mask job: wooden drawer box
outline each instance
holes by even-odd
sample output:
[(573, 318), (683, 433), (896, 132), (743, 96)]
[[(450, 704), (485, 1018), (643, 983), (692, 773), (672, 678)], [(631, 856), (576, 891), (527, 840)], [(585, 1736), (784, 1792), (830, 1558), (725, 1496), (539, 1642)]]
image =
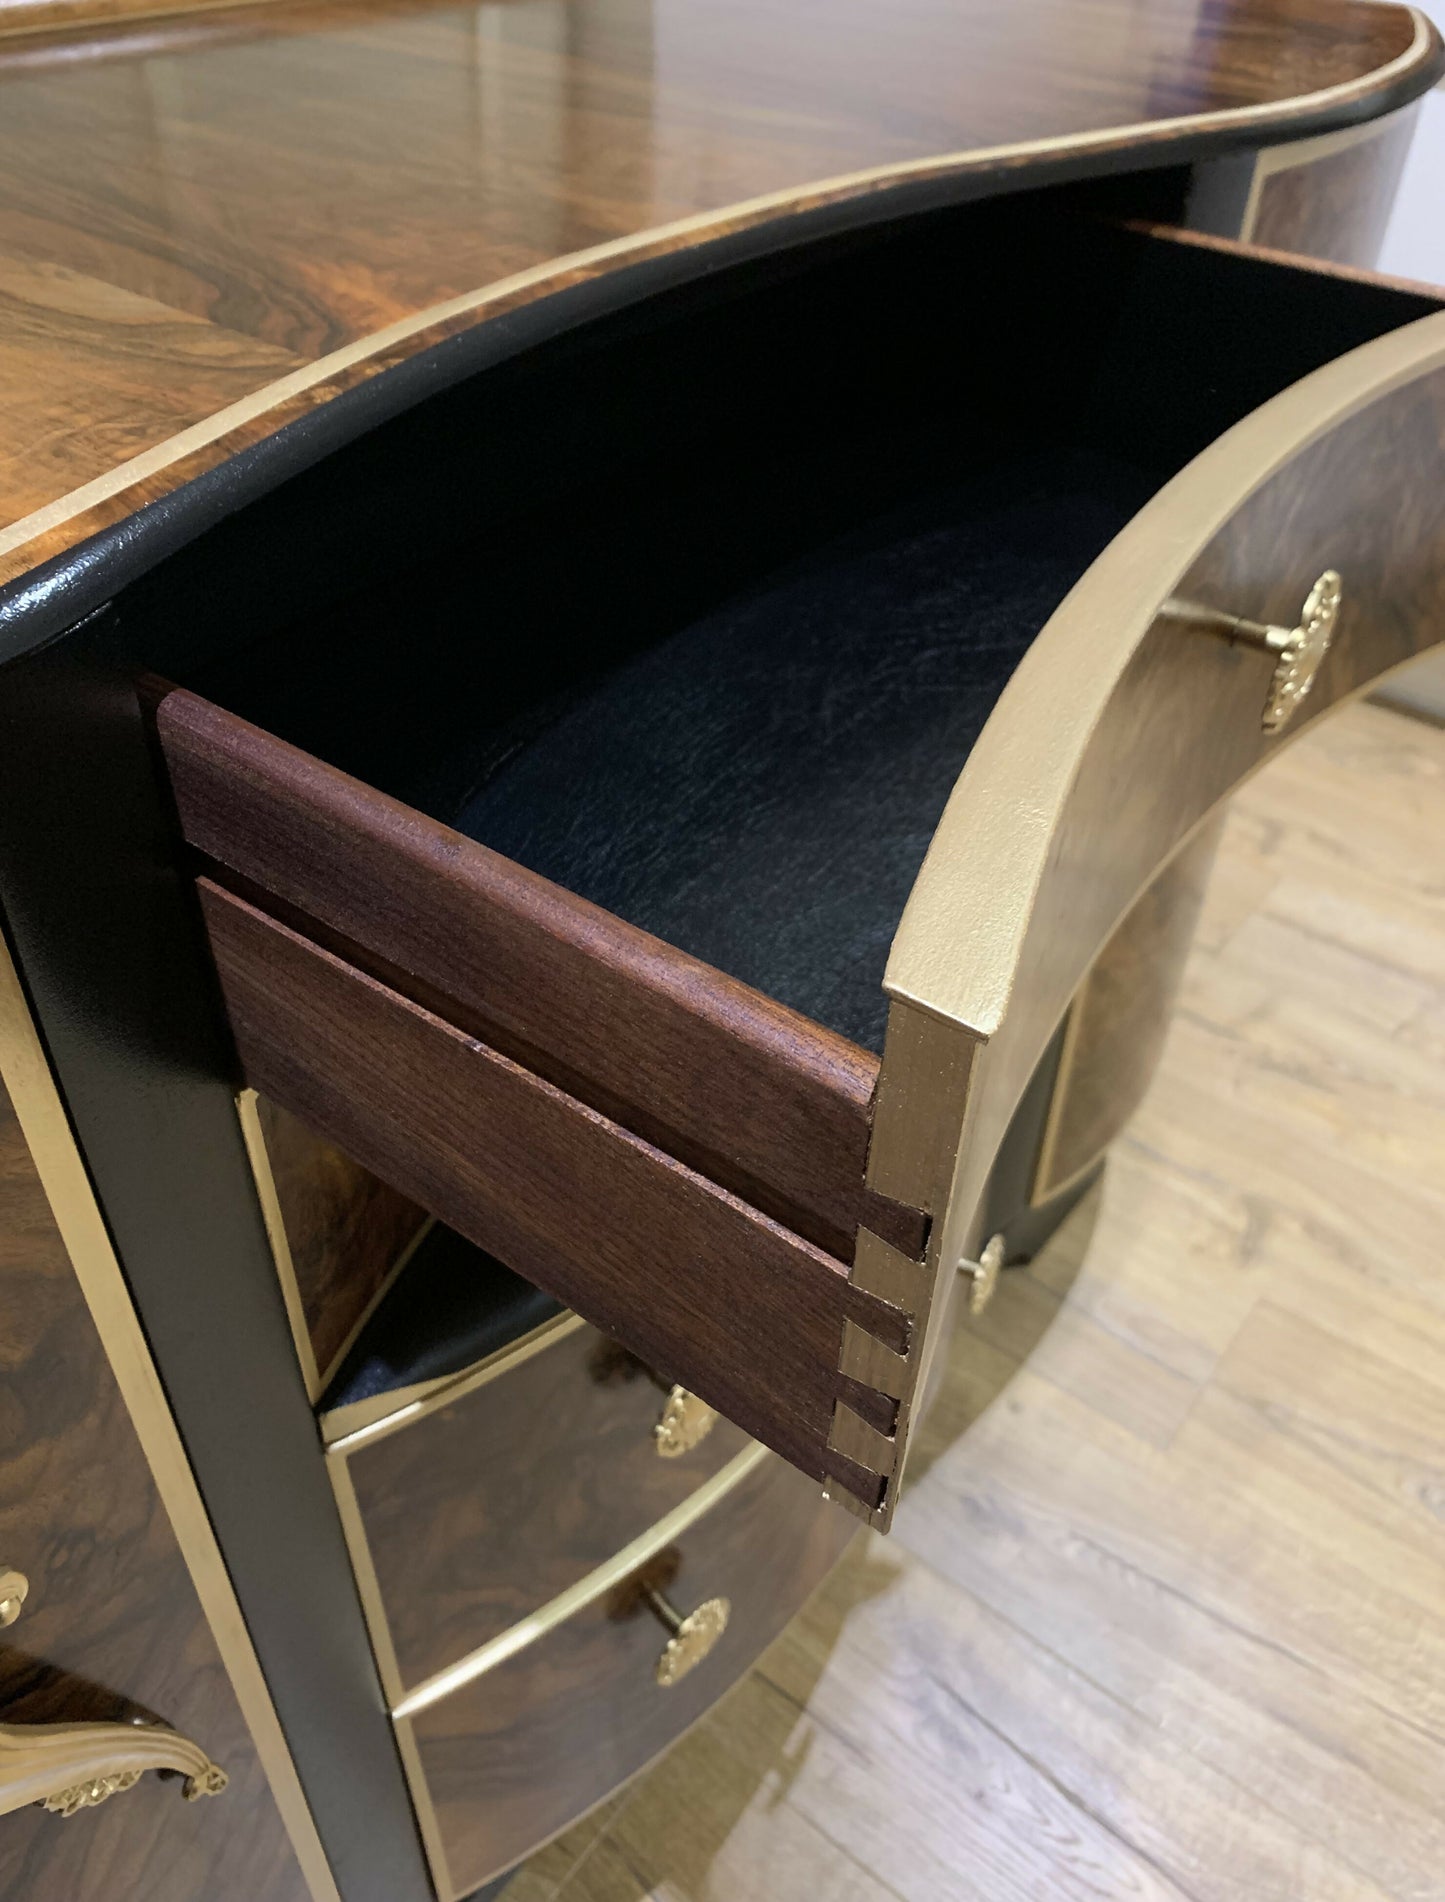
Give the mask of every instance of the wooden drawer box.
[[(1445, 314), (1424, 294), (1173, 237), (1091, 224), (1016, 202), (954, 213), (950, 245), (922, 226), (745, 271), (536, 357), (407, 420), (412, 460), (388, 476), (380, 438), (347, 477), (372, 511), (387, 480), (418, 541), (357, 549), (357, 591), (162, 698), (157, 724), (244, 1077), (399, 1190), (702, 1397), (879, 1527), (889, 1524), (912, 1419), (958, 1269), (987, 1290), (993, 1173), (1017, 1107), (1098, 952), (1153, 878), (1233, 787), (1315, 714), (1431, 643), (1445, 622)], [(1300, 606), (1322, 570), (1346, 577), (1337, 640)], [(1319, 665), (1306, 712), (1282, 735), (1273, 700), (1292, 713), (1307, 666)]]
[(691, 1449), (665, 1457), (655, 1434), (668, 1398), (636, 1361), (595, 1330), (574, 1319), (556, 1323), (536, 1348), (473, 1378), (463, 1376), (430, 1397), (423, 1416), (353, 1435), (329, 1450), (335, 1480), (355, 1501), (351, 1534), (364, 1540), (362, 1563), (375, 1577), (382, 1621), (376, 1650), (390, 1666), (388, 1692), (394, 1702), (548, 1602), (664, 1517), (747, 1445), (746, 1435), (719, 1418)]
[[(774, 1457), (761, 1453), (729, 1470), (730, 1488), (690, 1522), (675, 1527), (661, 1543), (601, 1575), (594, 1591), (478, 1675), (432, 1700), (403, 1705), (397, 1721), (405, 1755), (422, 1793), (419, 1806), (442, 1902), (450, 1902), (514, 1863), (650, 1761), (711, 1705), (779, 1631), (835, 1562), (856, 1527)], [(639, 1595), (651, 1583), (683, 1614), (718, 1596), (729, 1601), (728, 1625), (704, 1659), (670, 1687), (659, 1686), (655, 1672), (668, 1635)]]

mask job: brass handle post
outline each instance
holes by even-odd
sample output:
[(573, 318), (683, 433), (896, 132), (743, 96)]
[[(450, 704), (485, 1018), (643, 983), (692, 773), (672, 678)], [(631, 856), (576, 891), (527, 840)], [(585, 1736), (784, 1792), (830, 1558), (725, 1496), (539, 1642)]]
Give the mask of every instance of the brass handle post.
[(710, 1653), (727, 1628), (731, 1608), (729, 1600), (721, 1597), (706, 1600), (690, 1613), (683, 1615), (662, 1592), (648, 1586), (642, 1593), (643, 1600), (669, 1633), (668, 1641), (657, 1661), (654, 1672), (655, 1680), (660, 1687), (668, 1688), (676, 1684)]
[(970, 1285), (967, 1298), (969, 1314), (976, 1316), (982, 1314), (995, 1294), (1006, 1256), (1006, 1240), (1001, 1232), (991, 1237), (982, 1251), (978, 1262), (965, 1257), (958, 1263), (958, 1271), (969, 1280)]
[(1343, 598), (1343, 580), (1335, 570), (1326, 570), (1315, 582), (1303, 605), (1299, 625), (1288, 629), (1241, 618), (1222, 611), (1175, 599), (1164, 604), (1163, 615), (1196, 631), (1210, 634), (1233, 644), (1246, 644), (1277, 657), (1262, 717), (1262, 728), (1269, 733), (1285, 727), (1309, 692), (1332, 642)]

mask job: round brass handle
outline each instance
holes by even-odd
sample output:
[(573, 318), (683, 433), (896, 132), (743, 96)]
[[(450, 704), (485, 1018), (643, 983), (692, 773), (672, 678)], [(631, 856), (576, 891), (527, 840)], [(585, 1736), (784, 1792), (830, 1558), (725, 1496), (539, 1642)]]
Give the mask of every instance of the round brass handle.
[(731, 1609), (729, 1600), (721, 1596), (706, 1600), (687, 1615), (682, 1615), (660, 1591), (650, 1588), (643, 1593), (644, 1600), (669, 1633), (669, 1639), (656, 1663), (654, 1677), (659, 1686), (670, 1689), (710, 1654), (727, 1627)]
[(716, 1411), (683, 1387), (674, 1385), (668, 1393), (661, 1415), (653, 1429), (653, 1438), (658, 1456), (665, 1458), (677, 1458), (695, 1448), (709, 1433), (718, 1417)]
[(1287, 724), (1310, 691), (1333, 638), (1344, 596), (1341, 575), (1332, 569), (1320, 574), (1306, 597), (1297, 627), (1289, 628), (1256, 622), (1176, 598), (1164, 604), (1163, 616), (1190, 628), (1220, 637), (1232, 644), (1248, 644), (1275, 656), (1276, 661), (1262, 717), (1264, 731), (1277, 732)]
[(0, 1568), (0, 1629), (14, 1624), (20, 1615), (29, 1592), (29, 1582), (24, 1574), (12, 1568)]
[(959, 1272), (968, 1278), (971, 1283), (967, 1298), (969, 1314), (976, 1316), (982, 1314), (994, 1296), (1006, 1256), (1006, 1243), (1003, 1233), (997, 1233), (991, 1238), (982, 1251), (978, 1262), (965, 1258), (959, 1262)]
[(1263, 718), (1264, 730), (1275, 731), (1285, 726), (1310, 690), (1332, 641), (1342, 601), (1343, 585), (1339, 573), (1328, 569), (1316, 580), (1304, 604), (1299, 624), (1292, 630), (1267, 629), (1269, 648), (1279, 654)]

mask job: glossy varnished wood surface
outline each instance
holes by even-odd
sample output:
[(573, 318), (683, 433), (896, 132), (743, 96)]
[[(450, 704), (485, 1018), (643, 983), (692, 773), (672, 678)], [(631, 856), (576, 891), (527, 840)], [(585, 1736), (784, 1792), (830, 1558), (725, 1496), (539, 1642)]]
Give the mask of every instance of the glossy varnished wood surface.
[(1415, 128), (1416, 113), (1406, 111), (1366, 137), (1341, 142), (1321, 139), (1316, 155), (1296, 164), (1288, 149), (1262, 155), (1243, 236), (1251, 242), (1270, 248), (1367, 268), (1375, 264), (1393, 200)]
[(1255, 145), (1389, 110), (1427, 85), (1438, 45), (1418, 14), (1355, 0), (1259, 0), (1201, 10), (1183, 0), (936, 4), (932, 1), (711, 5), (708, 0), (559, 0), (543, 5), (259, 8), (122, 34), (103, 45), (14, 41), (0, 60), (0, 331), (13, 403), (0, 415), (0, 577), (9, 579), (430, 341), (571, 282), (830, 202), (873, 200), (890, 181), (938, 175), (953, 193), (996, 189), (1021, 166), (1104, 165), (1121, 148), (1141, 167), (1221, 142)]
[(136, 1787), (68, 1820), (29, 1807), (0, 1821), (0, 1894), (17, 1902), (53, 1896), (84, 1902), (141, 1890), (156, 1902), (237, 1902), (255, 1896), (302, 1902), (308, 1895), (195, 1590), (59, 1235), (7, 1096), (0, 1092), (0, 1312), (3, 1316), (5, 1428), (0, 1449), (0, 1561), (26, 1574), (31, 1590), (20, 1619), (0, 1636), (0, 1715), (6, 1724), (163, 1721), (200, 1745), (231, 1777), (230, 1787), (214, 1800), (184, 1802), (178, 1784), (147, 1774)]
[[(411, 1719), (456, 1898), (506, 1867), (644, 1765), (711, 1705), (772, 1639), (824, 1577), (857, 1531), (850, 1518), (817, 1496), (798, 1475), (770, 1459), (626, 1582), (605, 1593), (466, 1686)], [(731, 1620), (712, 1652), (679, 1683), (664, 1690), (654, 1680), (654, 1667), (668, 1634), (638, 1599), (637, 1583), (654, 1583), (684, 1614), (715, 1595), (729, 1599)]]
[(679, 1457), (661, 1458), (652, 1434), (667, 1394), (635, 1359), (592, 1328), (582, 1328), (425, 1417), (343, 1455), (362, 1519), (403, 1689), (411, 1690), (566, 1590), (678, 1505), (747, 1445), (739, 1429), (720, 1419), (700, 1444)]
[(960, 1338), (889, 1541), (866, 1537), (730, 1700), (635, 1789), (538, 1856), (506, 1891), (506, 1902), (885, 1902), (1069, 1900), (1073, 1902), (1401, 1902), (1438, 1896), (1445, 1859), (1445, 1537), (1437, 1502), (1445, 1417), (1445, 912), (1438, 870), (1445, 827), (1445, 731), (1358, 704), (1270, 765), (1235, 801), (1157, 1081), (1111, 1158), (1101, 1192), (1029, 1271), (1010, 1271), (981, 1332)]

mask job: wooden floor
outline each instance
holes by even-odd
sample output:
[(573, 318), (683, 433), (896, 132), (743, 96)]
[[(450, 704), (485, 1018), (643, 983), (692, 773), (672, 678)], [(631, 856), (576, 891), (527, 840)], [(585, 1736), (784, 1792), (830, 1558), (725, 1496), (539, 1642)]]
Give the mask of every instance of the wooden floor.
[(1096, 1193), (1032, 1269), (1008, 1275), (982, 1334), (961, 1342), (891, 1540), (869, 1536), (745, 1682), (660, 1766), (514, 1878), (505, 1902), (1005, 1902), (1268, 1902), (1445, 1898), (1445, 731), (1360, 704), (1284, 755), (1238, 802), (1161, 1074)]

